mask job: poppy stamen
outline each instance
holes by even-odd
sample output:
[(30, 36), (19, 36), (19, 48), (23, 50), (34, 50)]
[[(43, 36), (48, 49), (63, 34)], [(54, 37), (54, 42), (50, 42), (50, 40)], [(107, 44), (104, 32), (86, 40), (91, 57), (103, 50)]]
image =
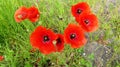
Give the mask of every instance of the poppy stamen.
[(79, 14), (83, 11), (80, 9), (78, 9), (77, 12)]
[(18, 18), (22, 18), (23, 16), (22, 15), (18, 15)]
[(73, 39), (77, 36), (75, 34), (71, 34), (70, 37), (72, 39)]
[(87, 24), (89, 23), (89, 20), (87, 20), (83, 21)]
[(49, 41), (50, 40), (48, 36), (44, 36), (44, 42)]

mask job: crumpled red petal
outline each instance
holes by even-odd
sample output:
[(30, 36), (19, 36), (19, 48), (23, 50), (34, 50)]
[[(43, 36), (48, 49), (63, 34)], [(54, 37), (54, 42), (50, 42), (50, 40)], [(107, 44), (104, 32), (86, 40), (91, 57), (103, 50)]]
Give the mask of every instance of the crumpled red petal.
[(28, 9), (24, 6), (21, 7), (17, 10), (16, 11), (14, 15), (15, 21), (17, 22), (21, 22), (21, 21), (26, 19), (27, 17)]
[(29, 8), (28, 11), (28, 19), (32, 22), (37, 22), (40, 16), (40, 13), (38, 9), (34, 6), (33, 6)]

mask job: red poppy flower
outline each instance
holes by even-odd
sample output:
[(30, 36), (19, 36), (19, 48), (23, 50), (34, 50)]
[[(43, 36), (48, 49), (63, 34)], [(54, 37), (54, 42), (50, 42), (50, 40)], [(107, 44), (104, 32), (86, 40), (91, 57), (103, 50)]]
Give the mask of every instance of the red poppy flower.
[(54, 32), (49, 29), (44, 28), (46, 27), (38, 26), (35, 30), (31, 35), (30, 37), (30, 41), (33, 47), (38, 48), (40, 51), (41, 52), (44, 54), (49, 54), (55, 51), (56, 51), (56, 49), (53, 43), (53, 39), (54, 41), (57, 37), (57, 36)]
[(14, 15), (14, 17), (16, 22), (20, 22), (25, 19), (27, 18), (27, 14), (28, 10), (26, 7), (23, 6), (21, 7), (17, 10), (16, 11)]
[(99, 26), (98, 21), (98, 17), (97, 19), (96, 15), (92, 14), (82, 14), (77, 21), (78, 21), (78, 22), (81, 26), (86, 32), (93, 32), (98, 29), (98, 24)]
[(58, 38), (57, 36), (56, 43), (56, 47), (58, 52), (61, 52), (64, 48), (64, 38), (62, 34), (57, 34)]
[(78, 17), (80, 15), (84, 12), (90, 12), (90, 8), (88, 4), (85, 2), (81, 2), (79, 3), (78, 3), (72, 6), (71, 9), (72, 14), (74, 17)]
[(65, 29), (64, 34), (65, 39), (66, 43), (67, 43), (71, 44), (72, 48), (78, 48), (84, 45), (87, 41), (84, 35), (84, 32), (80, 26), (75, 24), (69, 24), (67, 28)]
[(1, 61), (5, 58), (3, 56), (0, 56), (0, 61)]
[(40, 16), (40, 14), (37, 8), (33, 6), (29, 8), (28, 11), (28, 19), (32, 22), (37, 22)]

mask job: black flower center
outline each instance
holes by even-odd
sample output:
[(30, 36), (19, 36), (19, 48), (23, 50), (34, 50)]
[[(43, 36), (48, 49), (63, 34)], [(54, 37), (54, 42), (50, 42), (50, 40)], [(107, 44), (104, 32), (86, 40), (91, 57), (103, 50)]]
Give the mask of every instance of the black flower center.
[(78, 9), (77, 12), (79, 14), (83, 11), (80, 9)]
[(83, 21), (87, 24), (89, 23), (89, 20), (87, 20)]
[(60, 38), (59, 38), (56, 40), (58, 45), (59, 44), (62, 42)]
[(50, 40), (48, 36), (44, 36), (44, 42), (46, 42)]
[(71, 34), (70, 37), (72, 39), (73, 39), (77, 36), (75, 34)]

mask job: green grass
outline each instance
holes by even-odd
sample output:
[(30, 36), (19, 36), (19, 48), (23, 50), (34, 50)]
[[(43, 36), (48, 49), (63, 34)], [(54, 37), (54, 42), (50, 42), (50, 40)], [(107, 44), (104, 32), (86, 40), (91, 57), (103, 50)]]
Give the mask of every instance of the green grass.
[[(98, 30), (93, 33), (89, 33), (89, 37), (90, 41), (96, 41), (99, 39), (99, 35), (103, 32), (104, 36), (102, 39), (104, 41), (111, 39), (113, 39), (112, 41), (114, 42), (106, 44), (105, 45), (111, 46), (114, 50), (114, 56), (120, 53), (120, 14), (118, 11), (120, 8), (119, 0), (117, 0), (116, 7), (113, 7), (113, 4), (110, 4), (109, 9), (108, 7), (109, 14), (105, 14), (105, 7), (106, 1), (96, 0), (72, 0), (37, 0), (40, 2), (36, 2), (36, 0), (11, 0), (3, 1), (5, 0), (0, 0), (0, 55), (3, 55), (5, 59), (2, 61), (0, 61), (0, 67), (32, 67), (36, 65), (37, 65), (40, 67), (42, 67), (46, 65), (48, 67), (50, 62), (52, 64), (51, 67), (58, 67), (62, 66), (69, 67), (92, 67), (92, 63), (84, 58), (82, 55), (84, 51), (83, 48), (75, 49), (70, 48), (70, 46), (66, 45), (64, 51), (60, 53), (53, 53), (49, 55), (46, 56), (42, 54), (38, 51), (31, 53), (30, 51), (32, 48), (29, 41), (29, 37), (31, 33), (37, 26), (42, 25), (53, 30), (57, 33), (63, 33), (65, 28), (66, 27), (68, 23), (75, 23), (75, 19), (72, 17), (70, 9), (72, 5), (82, 1), (87, 1), (90, 6), (92, 11), (96, 14), (99, 19), (99, 22), (100, 26)], [(32, 5), (34, 5), (40, 10), (41, 14), (38, 22), (36, 23), (32, 23), (28, 20), (23, 21), (20, 23), (16, 23), (14, 19), (14, 14), (17, 9), (21, 6), (25, 6), (29, 7)], [(112, 67), (111, 65), (111, 61), (116, 57), (113, 57), (108, 63), (108, 67)], [(120, 66), (119, 62), (115, 61), (116, 64), (113, 67), (120, 67)], [(40, 61), (37, 61), (37, 59), (40, 59)], [(61, 19), (62, 17), (62, 21)]]

